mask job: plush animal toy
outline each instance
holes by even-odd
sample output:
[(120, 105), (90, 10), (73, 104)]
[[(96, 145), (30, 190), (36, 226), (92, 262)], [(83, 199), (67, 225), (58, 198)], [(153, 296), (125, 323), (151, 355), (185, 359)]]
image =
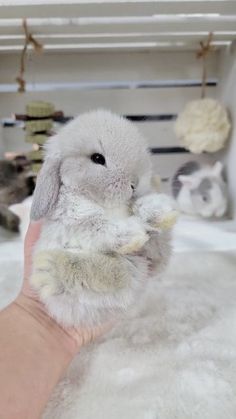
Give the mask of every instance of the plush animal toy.
[(46, 145), (45, 161), (38, 177), (32, 205), (31, 216), (32, 220), (44, 219), (41, 236), (34, 249), (33, 270), (30, 282), (53, 317), (64, 326), (95, 325), (126, 309), (143, 290), (150, 265), (160, 272), (167, 263), (170, 253), (170, 229), (176, 217), (172, 199), (162, 194), (155, 193), (152, 184), (152, 171), (147, 145), (135, 125), (125, 119), (107, 111), (100, 110), (81, 115), (66, 126), (54, 137), (50, 138)]
[(222, 171), (223, 167), (221, 162), (217, 162), (212, 166), (204, 166), (194, 161), (187, 163), (179, 168), (172, 181), (172, 191), (180, 210), (185, 213), (193, 215), (199, 215), (203, 217), (221, 217), (226, 213), (227, 207), (227, 187), (222, 175)]
[(35, 182), (33, 177), (29, 170), (29, 163), (24, 156), (17, 156), (14, 160), (10, 161), (4, 160), (0, 160), (0, 226), (10, 231), (17, 232), (19, 231), (20, 223), (20, 219), (14, 212), (10, 206), (21, 202), (27, 197), (32, 194), (35, 186)]

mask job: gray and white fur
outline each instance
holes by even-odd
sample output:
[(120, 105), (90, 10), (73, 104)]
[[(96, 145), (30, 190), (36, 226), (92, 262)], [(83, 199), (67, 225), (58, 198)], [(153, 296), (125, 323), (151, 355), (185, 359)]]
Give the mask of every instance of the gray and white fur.
[(65, 327), (72, 326), (97, 324), (126, 309), (142, 292), (151, 264), (159, 273), (167, 263), (170, 253), (170, 230), (160, 227), (167, 217), (170, 221), (174, 212), (171, 198), (154, 192), (151, 185), (152, 169), (146, 142), (133, 123), (108, 111), (98, 110), (81, 115), (68, 124), (54, 137), (50, 138), (45, 149), (45, 161), (38, 178), (34, 195), (31, 216), (32, 220), (44, 219), (41, 235), (34, 250), (33, 269), (30, 283), (53, 317)]
[(22, 202), (25, 198), (32, 194), (35, 186), (34, 179), (30, 174), (27, 162), (27, 160), (23, 157), (19, 157), (11, 161), (3, 160), (0, 161), (0, 225), (10, 231), (15, 232), (19, 232), (20, 219), (17, 215), (13, 213), (9, 207), (14, 204)]
[(197, 215), (208, 218), (211, 217), (221, 217), (227, 212), (227, 188), (222, 171), (223, 169), (222, 163), (218, 161), (213, 166), (201, 165), (195, 161), (190, 161), (180, 167), (174, 176), (172, 182), (172, 193), (178, 204), (179, 210), (185, 213), (193, 215)]

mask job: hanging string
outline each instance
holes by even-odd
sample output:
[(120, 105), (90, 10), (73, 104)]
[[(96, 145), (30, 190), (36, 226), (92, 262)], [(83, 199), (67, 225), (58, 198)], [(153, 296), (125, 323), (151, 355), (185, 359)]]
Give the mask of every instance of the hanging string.
[(24, 79), (24, 75), (25, 71), (27, 54), (28, 46), (32, 45), (34, 50), (37, 52), (42, 52), (43, 50), (43, 45), (38, 42), (29, 31), (28, 28), (26, 19), (23, 19), (22, 25), (24, 30), (25, 38), (24, 46), (22, 52), (21, 51), (20, 64), (20, 69), (19, 74), (16, 79), (17, 82), (19, 86), (17, 91), (21, 93), (25, 92), (25, 85), (26, 83)]
[(210, 52), (214, 49), (212, 45), (211, 46), (213, 35), (212, 31), (211, 33), (209, 33), (207, 41), (204, 43), (202, 40), (200, 43), (200, 48), (198, 52), (197, 50), (197, 55), (195, 56), (199, 59), (202, 59), (202, 79), (201, 94), (201, 98), (205, 98), (206, 94), (207, 73), (207, 58)]

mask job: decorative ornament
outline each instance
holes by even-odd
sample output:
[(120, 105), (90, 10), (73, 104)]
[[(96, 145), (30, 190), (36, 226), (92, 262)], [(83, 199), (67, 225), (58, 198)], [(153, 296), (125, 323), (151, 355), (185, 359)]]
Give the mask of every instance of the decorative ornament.
[(196, 100), (188, 103), (182, 113), (178, 117), (175, 126), (175, 132), (182, 145), (193, 153), (199, 154), (205, 151), (208, 152), (215, 152), (223, 148), (228, 138), (231, 126), (227, 112), (220, 102), (216, 100), (208, 98)]
[(231, 126), (227, 111), (218, 100), (209, 98), (205, 98), (207, 74), (206, 63), (207, 56), (212, 49), (211, 43), (212, 39), (212, 33), (210, 33), (206, 43), (200, 42), (200, 49), (197, 53), (197, 58), (201, 58), (203, 63), (201, 99), (192, 101), (188, 103), (183, 111), (177, 118), (174, 129), (177, 137), (180, 141), (181, 145), (193, 153), (199, 154), (203, 152), (215, 152), (223, 148), (228, 138)]
[(33, 36), (28, 30), (27, 22), (24, 18), (23, 21), (22, 25), (24, 30), (25, 36), (25, 41), (23, 49), (21, 54), (20, 61), (20, 69), (19, 74), (16, 78), (16, 80), (19, 86), (18, 88), (18, 92), (23, 93), (25, 92), (25, 85), (26, 83), (24, 79), (25, 68), (25, 64), (27, 55), (28, 45), (32, 45), (35, 51), (41, 53), (43, 49), (43, 45), (36, 40)]
[(26, 142), (33, 144), (34, 149), (28, 153), (28, 157), (32, 164), (32, 169), (33, 173), (37, 174), (41, 167), (43, 159), (43, 152), (42, 147), (47, 140), (49, 136), (53, 134), (52, 130), (53, 126), (53, 120), (55, 109), (53, 104), (47, 102), (39, 101), (34, 101), (26, 105), (26, 117), (25, 122), (26, 138)]

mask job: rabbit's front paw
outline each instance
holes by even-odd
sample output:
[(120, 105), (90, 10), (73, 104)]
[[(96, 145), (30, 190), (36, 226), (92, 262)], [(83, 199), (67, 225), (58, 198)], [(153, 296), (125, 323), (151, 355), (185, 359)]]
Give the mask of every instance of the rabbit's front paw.
[(130, 222), (130, 226), (127, 229), (119, 238), (119, 246), (117, 250), (118, 253), (123, 255), (127, 254), (131, 254), (139, 251), (149, 239), (148, 235), (143, 228), (139, 227), (137, 227), (131, 223)]
[(57, 265), (58, 257), (56, 257), (55, 251), (42, 251), (34, 254), (33, 266), (33, 270), (32, 274), (30, 278), (30, 282), (33, 287), (38, 293), (40, 297), (45, 298), (49, 297), (53, 295), (60, 294), (63, 290), (59, 280), (58, 279), (58, 272)]
[(118, 253), (123, 255), (127, 254), (131, 254), (136, 252), (140, 250), (148, 240), (149, 238), (149, 237), (145, 232), (144, 234), (140, 234), (132, 238), (129, 242), (118, 249)]
[(175, 204), (172, 198), (164, 194), (151, 194), (138, 199), (135, 203), (133, 207), (134, 214), (142, 219), (146, 223), (155, 229), (159, 228), (164, 230), (173, 227), (177, 219), (178, 213), (175, 208)]

